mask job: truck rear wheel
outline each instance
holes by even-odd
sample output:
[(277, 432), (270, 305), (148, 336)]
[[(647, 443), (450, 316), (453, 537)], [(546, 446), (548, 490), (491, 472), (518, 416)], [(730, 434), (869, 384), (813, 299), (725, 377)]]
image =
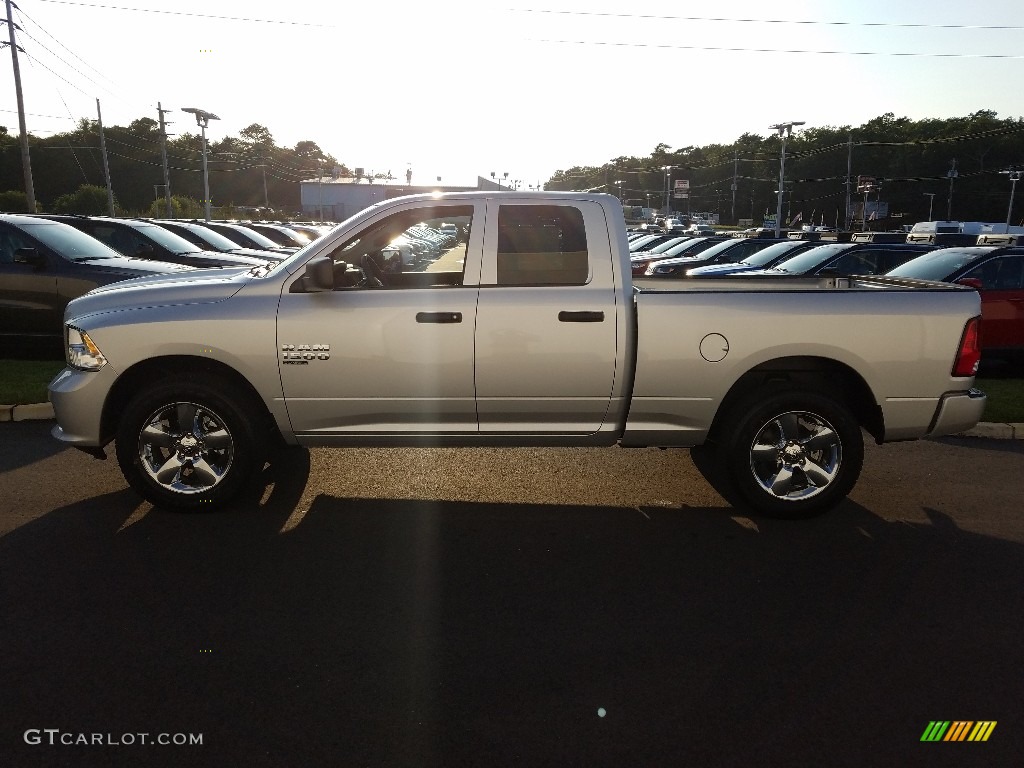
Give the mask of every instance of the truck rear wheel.
[(133, 489), (156, 506), (179, 510), (212, 510), (230, 501), (263, 463), (255, 426), (263, 423), (258, 410), (249, 397), (239, 395), (228, 382), (207, 378), (192, 382), (158, 384), (142, 391), (131, 400), (123, 414), (116, 437), (116, 455), (123, 474)]
[(732, 485), (742, 501), (766, 516), (791, 519), (808, 517), (824, 512), (845, 498), (858, 479), (863, 463), (863, 439), (859, 425), (846, 406), (824, 395), (798, 390), (781, 389), (767, 395), (762, 391), (738, 405), (723, 425), (719, 457), (724, 463)]

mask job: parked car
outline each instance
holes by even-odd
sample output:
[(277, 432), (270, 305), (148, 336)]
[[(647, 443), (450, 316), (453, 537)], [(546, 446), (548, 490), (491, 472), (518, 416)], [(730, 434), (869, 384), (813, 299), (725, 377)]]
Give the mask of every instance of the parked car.
[(835, 243), (820, 245), (766, 269), (747, 272), (745, 276), (762, 275), (818, 275), (827, 273), (837, 275), (882, 275), (911, 259), (933, 250), (934, 246), (928, 245), (895, 243)]
[(631, 255), (631, 273), (633, 277), (639, 277), (645, 275), (648, 268), (652, 263), (685, 255), (696, 255), (727, 239), (716, 236), (717, 237), (686, 238), (665, 251), (655, 254), (647, 252), (636, 253)]
[(982, 318), (980, 333), (980, 342), (983, 354), (1001, 357), (1008, 356), (1015, 357), (1024, 353), (1024, 247), (1005, 247), (978, 246), (942, 248), (920, 255), (889, 271), (888, 276), (924, 279), (958, 283), (974, 287), (980, 295)]
[[(976, 293), (961, 286), (877, 278), (840, 285), (831, 279), (722, 281), (734, 284), (709, 294), (696, 280), (676, 287), (634, 285), (625, 270), (626, 250), (622, 207), (613, 195), (519, 193), (505, 202), (491, 192), (401, 196), (372, 205), (273, 270), (219, 274), (202, 269), (194, 283), (138, 280), (78, 298), (67, 309), (69, 366), (50, 383), (55, 439), (99, 457), (111, 442), (127, 483), (153, 505), (165, 509), (216, 510), (250, 494), (270, 449), (286, 445), (351, 447), (404, 445), (698, 447), (715, 467), (725, 497), (763, 514), (792, 518), (817, 514), (842, 502), (862, 471), (864, 430), (880, 443), (960, 433), (978, 423), (987, 401), (974, 387), (978, 354), (973, 344), (980, 302)], [(449, 252), (437, 271), (386, 274), (372, 261), (384, 245), (412, 222), (457, 219), (492, 241)], [(891, 346), (893, 325), (903, 323), (900, 342)]]
[(186, 265), (201, 268), (230, 267), (251, 267), (267, 264), (266, 258), (221, 253), (203, 249), (191, 242), (155, 224), (143, 220), (49, 214), (37, 216), (67, 224), (97, 239), (125, 256)]
[(710, 225), (702, 223), (693, 223), (685, 231), (686, 234), (692, 236), (710, 236), (716, 234), (714, 228)]
[(646, 277), (673, 278), (686, 277), (689, 269), (713, 264), (737, 262), (779, 241), (766, 238), (727, 238), (694, 255), (688, 254), (651, 263), (644, 274)]
[(275, 251), (246, 248), (241, 246), (217, 232), (197, 224), (189, 222), (176, 220), (148, 220), (155, 224), (164, 228), (191, 242), (198, 247), (204, 250), (237, 255), (254, 257), (267, 261), (278, 261), (284, 258), (285, 254)]
[(329, 232), (332, 227), (293, 222), (289, 222), (284, 226), (306, 235), (311, 242), (321, 237)]
[(271, 251), (287, 255), (296, 252), (299, 248), (280, 246), (260, 233), (247, 227), (238, 224), (197, 220), (192, 220), (193, 223), (206, 227), (225, 236), (240, 246), (244, 247)]
[(648, 252), (671, 241), (676, 241), (679, 236), (670, 234), (664, 234), (660, 235), (653, 235), (646, 239), (637, 241), (630, 244), (630, 253)]
[(245, 222), (245, 226), (267, 237), (280, 246), (302, 248), (310, 242), (311, 238), (304, 234), (284, 226), (261, 222)]
[(687, 271), (687, 277), (716, 277), (731, 274), (743, 273), (770, 267), (807, 250), (821, 245), (820, 241), (788, 240), (774, 242), (761, 250), (735, 263), (722, 263), (693, 268)]
[(0, 214), (0, 340), (6, 348), (31, 348), (40, 345), (59, 350), (63, 331), (63, 313), (69, 301), (97, 287), (130, 278), (163, 273), (178, 273), (192, 269), (184, 265), (127, 257), (85, 233), (66, 224), (27, 215)]

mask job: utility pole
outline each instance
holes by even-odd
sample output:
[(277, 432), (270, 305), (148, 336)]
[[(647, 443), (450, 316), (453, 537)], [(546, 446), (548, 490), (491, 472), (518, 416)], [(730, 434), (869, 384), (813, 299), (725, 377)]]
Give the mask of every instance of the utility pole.
[(847, 171), (845, 187), (845, 200), (844, 229), (848, 231), (851, 229), (851, 219), (850, 215), (851, 197), (851, 193), (850, 189), (851, 185), (852, 163), (852, 132), (848, 134), (848, 156)]
[(158, 109), (160, 133), (162, 167), (163, 171), (165, 195), (165, 212), (168, 219), (173, 218), (173, 213), (171, 197), (171, 192), (169, 180), (169, 173), (166, 144), (167, 137), (166, 128), (167, 124), (164, 117), (165, 113), (172, 110), (163, 110), (160, 102), (158, 102)]
[(24, 102), (20, 74), (20, 68), (17, 55), (18, 49), (15, 38), (15, 26), (13, 21), (12, 0), (6, 0), (6, 12), (9, 35), (9, 45), (11, 50), (19, 121), (21, 152), (28, 212), (36, 213), (36, 205), (25, 117)]
[(737, 220), (736, 217), (736, 199), (737, 185), (738, 163), (738, 152), (734, 152), (734, 173), (731, 186), (732, 196), (731, 221), (735, 224)]
[(269, 200), (267, 188), (265, 168), (266, 166), (266, 155), (267, 147), (263, 146), (261, 154), (261, 166), (263, 186), (265, 208), (270, 209)]
[(956, 170), (956, 160), (954, 157), (951, 162), (951, 167), (947, 174), (949, 181), (949, 187), (947, 199), (947, 212), (946, 221), (951, 221), (951, 204), (953, 192), (953, 188), (954, 180), (958, 174)]
[(105, 181), (106, 183), (108, 203), (108, 216), (115, 217), (114, 202), (109, 167), (108, 158), (105, 145), (105, 141), (100, 104), (100, 100), (96, 98), (99, 131)]

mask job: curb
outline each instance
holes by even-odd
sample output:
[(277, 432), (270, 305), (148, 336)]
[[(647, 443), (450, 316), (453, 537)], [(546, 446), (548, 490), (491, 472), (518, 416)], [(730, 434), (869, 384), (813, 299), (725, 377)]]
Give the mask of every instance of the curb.
[(978, 437), (994, 439), (1024, 439), (1024, 423), (1001, 423), (981, 422), (970, 430), (954, 435), (957, 437)]
[(0, 422), (38, 420), (54, 419), (54, 412), (52, 404), (48, 402), (43, 403), (11, 405), (0, 405)]
[[(1024, 423), (1003, 423), (981, 422), (971, 429), (951, 436), (956, 437), (972, 437), (994, 439), (1024, 440)], [(0, 422), (39, 420), (54, 419), (53, 407), (50, 402), (23, 405), (0, 405)]]

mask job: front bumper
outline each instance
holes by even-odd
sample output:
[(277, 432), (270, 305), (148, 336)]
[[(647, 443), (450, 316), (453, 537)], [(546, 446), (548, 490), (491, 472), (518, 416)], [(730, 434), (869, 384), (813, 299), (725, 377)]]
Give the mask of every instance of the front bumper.
[(83, 371), (66, 367), (49, 384), (49, 398), (53, 406), (57, 424), (51, 432), (52, 436), (64, 443), (76, 448), (99, 448), (107, 441), (101, 430), (103, 408), (108, 394), (116, 379), (116, 374), (109, 364), (97, 371)]

